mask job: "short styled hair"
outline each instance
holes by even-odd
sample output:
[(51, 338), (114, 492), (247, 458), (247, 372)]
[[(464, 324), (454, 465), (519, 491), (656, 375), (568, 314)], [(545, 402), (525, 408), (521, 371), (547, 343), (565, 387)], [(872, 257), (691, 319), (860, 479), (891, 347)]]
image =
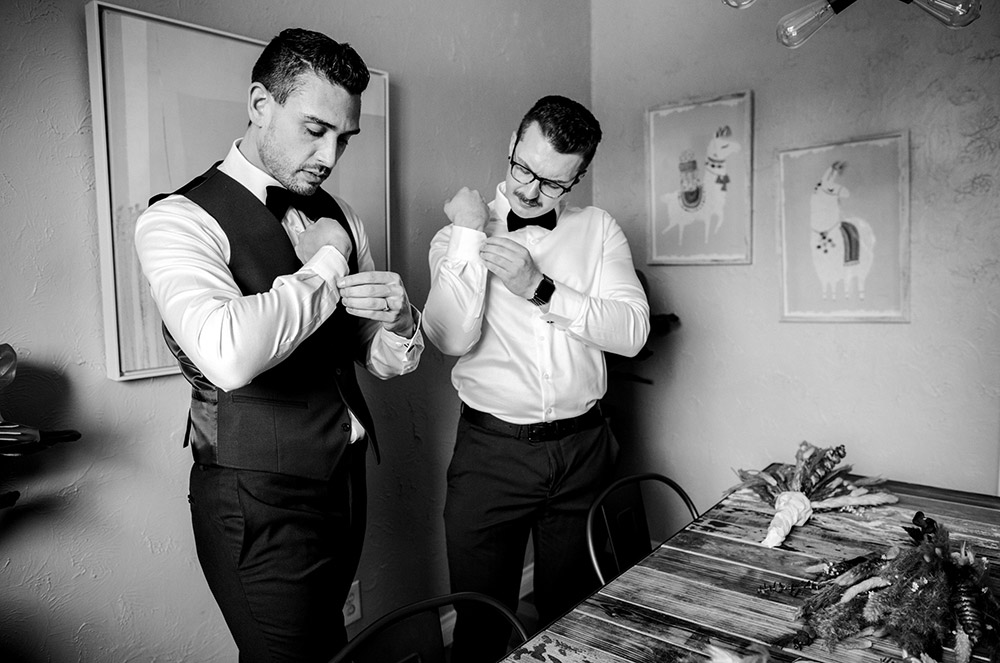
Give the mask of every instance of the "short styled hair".
[(523, 118), (518, 128), (518, 141), (522, 138), (526, 129), (534, 122), (538, 123), (542, 133), (556, 151), (562, 154), (576, 154), (581, 156), (583, 160), (579, 170), (581, 174), (585, 171), (593, 158), (602, 136), (600, 124), (590, 111), (580, 103), (562, 96), (551, 95), (539, 99)]
[(349, 94), (359, 95), (367, 88), (370, 78), (370, 72), (360, 55), (347, 43), (342, 44), (321, 33), (300, 28), (288, 28), (272, 39), (264, 49), (253, 67), (251, 80), (262, 84), (279, 104), (283, 104), (300, 83), (300, 76), (305, 73), (312, 72), (345, 89)]

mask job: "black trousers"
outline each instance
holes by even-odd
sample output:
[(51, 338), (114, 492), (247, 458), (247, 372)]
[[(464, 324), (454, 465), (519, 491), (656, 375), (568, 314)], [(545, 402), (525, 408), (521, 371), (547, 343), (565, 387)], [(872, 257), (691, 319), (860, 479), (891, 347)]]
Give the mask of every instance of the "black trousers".
[(351, 445), (328, 482), (269, 473), (239, 470), (195, 464), (191, 472), (189, 498), (198, 557), (210, 587), (238, 647), (240, 663), (326, 662), (348, 641), (341, 611), (359, 563), (366, 521), (365, 442)]
[[(540, 442), (514, 439), (471, 424), (464, 417), (459, 419), (455, 451), (448, 470), (448, 487), (444, 516), (451, 591), (478, 591), (494, 597), (516, 611), (523, 565), (529, 531), (534, 544), (534, 596), (542, 626), (555, 620), (596, 589), (599, 583), (590, 563), (586, 541), (586, 515), (593, 500), (611, 478), (619, 448), (606, 423), (559, 439)], [(458, 606), (452, 657), (454, 663), (492, 662), (504, 656), (511, 629), (478, 607)]]

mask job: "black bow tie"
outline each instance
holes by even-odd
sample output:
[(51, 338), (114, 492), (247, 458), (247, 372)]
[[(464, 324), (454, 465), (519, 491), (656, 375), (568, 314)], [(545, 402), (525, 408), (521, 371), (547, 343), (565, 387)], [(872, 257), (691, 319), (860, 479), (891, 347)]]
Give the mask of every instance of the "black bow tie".
[(285, 188), (276, 186), (267, 186), (266, 191), (266, 198), (265, 205), (280, 222), (289, 208), (295, 208), (314, 221), (324, 216), (322, 198), (315, 194), (308, 196), (296, 193)]
[(530, 225), (536, 225), (551, 231), (556, 227), (557, 217), (554, 208), (547, 213), (535, 218), (526, 219), (518, 215), (512, 210), (508, 213), (507, 220), (508, 231), (513, 232)]

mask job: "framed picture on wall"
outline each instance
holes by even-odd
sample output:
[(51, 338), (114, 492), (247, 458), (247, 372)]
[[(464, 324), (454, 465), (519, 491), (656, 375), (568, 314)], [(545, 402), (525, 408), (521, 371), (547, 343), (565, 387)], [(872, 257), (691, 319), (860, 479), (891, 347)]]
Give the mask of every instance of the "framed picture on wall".
[(752, 92), (744, 91), (690, 102), (658, 106), (648, 110), (646, 126), (650, 264), (676, 265), (693, 264), (750, 264), (752, 256)]
[[(247, 96), (252, 68), (265, 42), (92, 0), (86, 6), (89, 70), (94, 133), (97, 213), (100, 247), (107, 375), (115, 381), (179, 373), (176, 363), (162, 339), (160, 319), (135, 255), (133, 235), (136, 220), (154, 194), (176, 190), (225, 156), (234, 140), (242, 136), (248, 123)], [(388, 74), (373, 69), (371, 83), (362, 98), (361, 133), (355, 137), (323, 188), (341, 195), (363, 219), (377, 270), (389, 269), (389, 182), (388, 169), (389, 91)]]
[(877, 322), (907, 322), (909, 318), (909, 141), (907, 131), (779, 152), (780, 214), (782, 261), (782, 321)]

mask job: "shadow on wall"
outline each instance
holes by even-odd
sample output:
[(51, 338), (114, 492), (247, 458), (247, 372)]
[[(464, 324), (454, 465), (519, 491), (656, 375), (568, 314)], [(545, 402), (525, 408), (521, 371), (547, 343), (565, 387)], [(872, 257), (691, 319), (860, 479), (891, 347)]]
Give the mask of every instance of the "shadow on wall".
[[(63, 498), (54, 494), (37, 495), (26, 503), (17, 503), (21, 493), (16, 489), (45, 474), (53, 460), (53, 453), (39, 453), (59, 444), (80, 439), (78, 431), (39, 429), (37, 425), (48, 426), (66, 412), (71, 390), (63, 376), (50, 368), (37, 366), (24, 362), (19, 365), (15, 351), (9, 344), (0, 344), (0, 542), (16, 536), (34, 520), (55, 517), (62, 507)], [(28, 663), (41, 663), (44, 659), (39, 652), (25, 649), (23, 645), (10, 642), (9, 636), (17, 634), (15, 628), (13, 633), (0, 634), (0, 660)], [(12, 386), (16, 376), (17, 384)]]
[[(69, 386), (62, 375), (46, 367), (36, 367), (27, 362), (19, 365), (16, 353), (9, 344), (0, 344), (0, 488), (0, 509), (6, 509), (14, 505), (20, 497), (20, 491), (9, 489), (7, 485), (20, 485), (45, 471), (46, 467), (45, 455), (35, 456), (40, 452), (62, 443), (74, 441), (80, 438), (80, 433), (74, 430), (52, 430), (35, 427), (53, 422), (66, 410), (69, 399)], [(18, 509), (14, 512), (4, 514), (2, 534), (8, 534), (17, 523), (38, 513), (46, 513), (55, 509), (53, 500), (46, 496)], [(16, 377), (17, 387), (12, 387)]]

